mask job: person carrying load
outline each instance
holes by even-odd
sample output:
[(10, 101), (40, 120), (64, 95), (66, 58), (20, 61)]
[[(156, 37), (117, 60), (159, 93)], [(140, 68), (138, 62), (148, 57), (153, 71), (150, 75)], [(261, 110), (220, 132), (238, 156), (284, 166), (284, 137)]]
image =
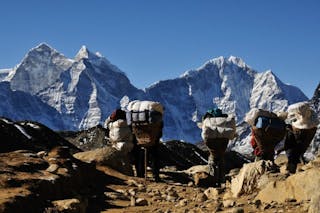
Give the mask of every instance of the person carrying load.
[(255, 161), (262, 160), (267, 160), (274, 161), (274, 154), (276, 145), (284, 138), (286, 131), (286, 125), (284, 121), (274, 113), (266, 110), (261, 109), (253, 108), (246, 115), (245, 120), (251, 127), (251, 140), (250, 142), (254, 150)]
[[(287, 112), (288, 110), (287, 124), (288, 122), (287, 132), (284, 146), (283, 150), (284, 149), (288, 158), (288, 162), (286, 168), (287, 174), (296, 172), (297, 165), (309, 146), (315, 134), (317, 129), (317, 125), (319, 124), (319, 120), (316, 114), (307, 102), (300, 102), (289, 106)], [(279, 150), (278, 152), (283, 151)]]
[(127, 107), (130, 112), (131, 124), (133, 133), (136, 139), (136, 146), (134, 149), (136, 159), (135, 164), (137, 175), (139, 177), (147, 177), (146, 171), (148, 159), (151, 161), (151, 165), (152, 169), (153, 177), (156, 182), (160, 181), (159, 172), (159, 156), (158, 152), (160, 140), (162, 136), (163, 122), (163, 114), (164, 110), (162, 105), (158, 102), (150, 101), (145, 101), (136, 100), (130, 102)]
[(108, 135), (110, 143), (111, 141), (111, 146), (117, 150), (121, 153), (119, 160), (121, 163), (123, 172), (124, 171), (126, 171), (126, 175), (133, 175), (133, 172), (132, 167), (130, 163), (131, 156), (131, 152), (134, 146), (133, 141), (133, 135), (131, 129), (132, 128), (128, 125), (126, 116), (126, 112), (119, 108), (115, 110), (111, 113), (111, 114), (106, 120), (104, 126), (105, 128), (109, 130), (109, 134)]
[(203, 117), (201, 127), (202, 131), (201, 136), (205, 143), (208, 149), (210, 154), (208, 159), (209, 173), (213, 178), (213, 182), (215, 187), (220, 187), (225, 181), (225, 172), (224, 157), (225, 153), (229, 140), (232, 140), (235, 136), (236, 130), (234, 117), (228, 116), (227, 114), (223, 114), (219, 108), (214, 108), (216, 109), (208, 110)]

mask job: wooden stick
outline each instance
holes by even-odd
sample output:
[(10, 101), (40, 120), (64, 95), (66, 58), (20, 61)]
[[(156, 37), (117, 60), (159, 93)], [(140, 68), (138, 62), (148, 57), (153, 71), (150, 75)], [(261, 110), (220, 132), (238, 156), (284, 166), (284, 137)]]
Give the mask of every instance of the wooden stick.
[(145, 176), (145, 183), (147, 180), (147, 161), (148, 163), (147, 158), (147, 148), (144, 148), (145, 152), (144, 154), (145, 154), (144, 162)]

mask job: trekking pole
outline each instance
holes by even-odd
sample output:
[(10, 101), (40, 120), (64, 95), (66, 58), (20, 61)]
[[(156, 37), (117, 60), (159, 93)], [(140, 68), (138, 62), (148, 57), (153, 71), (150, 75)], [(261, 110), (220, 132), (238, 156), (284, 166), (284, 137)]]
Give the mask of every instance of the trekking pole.
[(144, 153), (145, 157), (144, 155), (144, 162), (145, 176), (145, 183), (147, 180), (147, 148), (144, 148), (145, 152)]

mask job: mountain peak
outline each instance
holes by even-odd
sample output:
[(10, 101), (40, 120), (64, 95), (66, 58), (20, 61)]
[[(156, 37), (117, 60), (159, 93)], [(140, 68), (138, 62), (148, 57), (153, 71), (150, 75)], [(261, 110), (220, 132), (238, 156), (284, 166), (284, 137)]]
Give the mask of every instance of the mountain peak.
[(97, 54), (93, 53), (90, 51), (89, 50), (85, 45), (82, 45), (82, 46), (78, 52), (75, 57), (76, 60), (87, 59), (93, 59), (100, 58), (101, 56), (101, 54)]
[(229, 62), (237, 65), (240, 67), (247, 67), (246, 63), (242, 60), (242, 58), (234, 56), (230, 56), (228, 59)]
[(242, 58), (234, 56), (230, 56), (229, 58), (222, 56), (218, 56), (220, 57), (214, 58), (210, 60), (206, 63), (204, 64), (213, 64), (217, 65), (221, 67), (224, 64), (234, 64), (238, 66), (243, 68), (248, 67), (246, 63), (244, 62)]
[(30, 52), (36, 51), (37, 52), (57, 52), (56, 50), (46, 43), (44, 42), (41, 43), (35, 47), (30, 50)]

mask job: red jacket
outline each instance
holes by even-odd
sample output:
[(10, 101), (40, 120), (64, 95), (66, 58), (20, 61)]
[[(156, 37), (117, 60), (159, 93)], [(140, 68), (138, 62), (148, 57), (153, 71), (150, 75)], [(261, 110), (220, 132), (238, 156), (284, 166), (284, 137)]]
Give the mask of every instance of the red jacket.
[(254, 150), (254, 152), (253, 152), (255, 156), (260, 156), (261, 154), (261, 152), (258, 146), (257, 147), (257, 143), (254, 136), (254, 132), (252, 130), (251, 133), (251, 138), (250, 143), (251, 145)]

